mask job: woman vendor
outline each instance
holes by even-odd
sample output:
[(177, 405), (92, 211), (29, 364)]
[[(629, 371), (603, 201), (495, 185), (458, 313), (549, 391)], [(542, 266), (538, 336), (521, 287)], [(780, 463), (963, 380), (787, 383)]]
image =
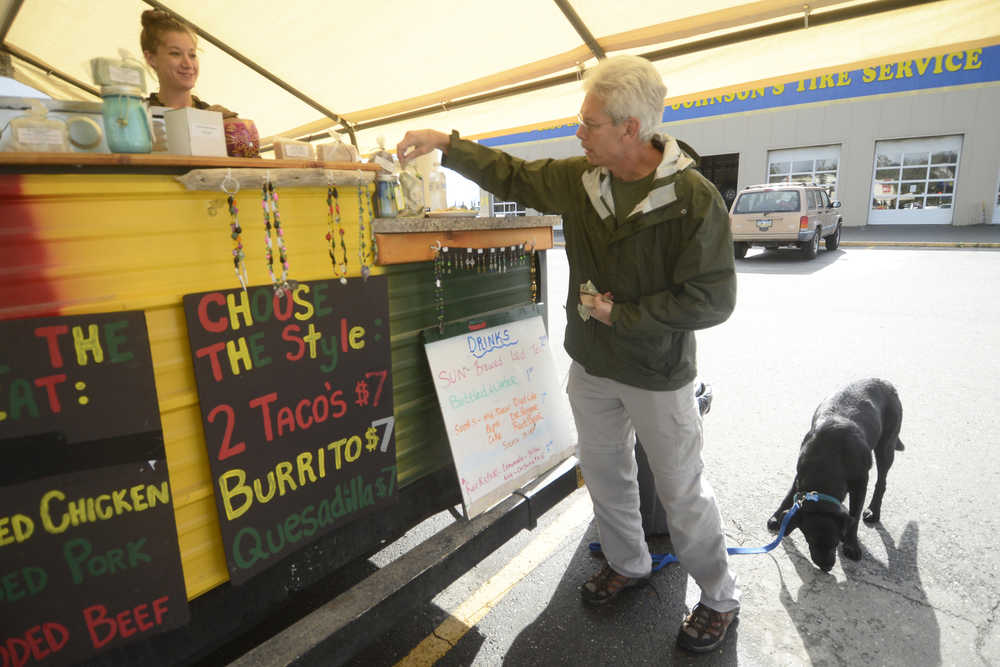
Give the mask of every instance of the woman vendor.
[(149, 105), (176, 108), (188, 107), (221, 112), (224, 118), (235, 117), (236, 113), (218, 105), (210, 105), (197, 97), (191, 92), (197, 82), (199, 71), (196, 36), (190, 26), (165, 11), (152, 9), (144, 11), (141, 17), (142, 29), (140, 37), (141, 47), (146, 61), (155, 73), (159, 83), (159, 90), (150, 94)]

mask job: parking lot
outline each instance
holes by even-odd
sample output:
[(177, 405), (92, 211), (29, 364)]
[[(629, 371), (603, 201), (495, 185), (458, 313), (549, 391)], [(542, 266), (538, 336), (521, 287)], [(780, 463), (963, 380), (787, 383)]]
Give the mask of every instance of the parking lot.
[[(545, 516), (536, 530), (524, 532), (439, 596), (416, 617), (357, 658), (356, 664), (394, 664), (431, 636), (448, 616), (475, 619), (459, 638), (444, 643), (441, 665), (655, 664), (832, 665), (988, 665), (1000, 662), (1000, 632), (997, 628), (1000, 576), (993, 549), (1000, 522), (994, 506), (1000, 483), (995, 417), (1000, 358), (1000, 252), (994, 250), (875, 248), (848, 247), (804, 263), (796, 253), (752, 251), (739, 266), (739, 301), (731, 320), (699, 335), (700, 375), (715, 386), (715, 402), (706, 420), (705, 465), (720, 501), (730, 545), (762, 545), (773, 539), (764, 526), (792, 479), (798, 448), (817, 402), (841, 384), (866, 375), (887, 378), (898, 387), (904, 410), (901, 438), (906, 445), (891, 472), (880, 525), (859, 529), (864, 558), (858, 563), (840, 560), (829, 575), (812, 566), (802, 534), (794, 534), (768, 555), (732, 557), (744, 592), (741, 620), (733, 638), (717, 653), (696, 659), (675, 651), (674, 640), (680, 619), (697, 592), (675, 564), (654, 576), (651, 586), (627, 594), (608, 608), (590, 609), (580, 604), (578, 588), (597, 566), (585, 545), (597, 537), (583, 488)], [(470, 602), (520, 562), (520, 572), (493, 598), (480, 618), (463, 615)], [(565, 290), (565, 257), (558, 249), (549, 253), (550, 290)], [(561, 304), (550, 309), (554, 337), (560, 329)], [(538, 556), (538, 542), (556, 541)], [(567, 359), (559, 353), (557, 363), (563, 373)], [(669, 550), (669, 540), (653, 547)]]

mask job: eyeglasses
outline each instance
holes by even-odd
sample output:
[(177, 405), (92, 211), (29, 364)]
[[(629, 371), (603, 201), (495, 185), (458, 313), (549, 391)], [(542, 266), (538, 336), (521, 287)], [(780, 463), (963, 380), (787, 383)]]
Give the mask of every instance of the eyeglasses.
[(611, 124), (614, 122), (613, 120), (600, 122), (595, 123), (584, 120), (581, 114), (577, 113), (577, 118), (579, 125), (589, 131), (595, 130), (600, 127), (604, 125)]

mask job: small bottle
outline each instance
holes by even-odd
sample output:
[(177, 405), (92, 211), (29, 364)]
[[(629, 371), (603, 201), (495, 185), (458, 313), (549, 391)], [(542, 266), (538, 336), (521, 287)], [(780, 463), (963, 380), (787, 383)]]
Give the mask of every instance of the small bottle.
[(446, 178), (444, 173), (441, 169), (439, 163), (435, 163), (434, 168), (431, 172), (428, 179), (428, 205), (431, 210), (443, 210), (448, 208), (446, 187)]
[(376, 176), (375, 185), (375, 213), (377, 217), (384, 218), (393, 218), (397, 217), (398, 211), (396, 199), (396, 191), (398, 187), (395, 176), (391, 175), (384, 175), (380, 174)]
[(380, 169), (376, 172), (375, 183), (374, 206), (376, 216), (383, 218), (395, 218), (398, 213), (395, 191), (397, 180), (393, 172), (394, 166), (392, 155), (385, 149), (385, 139), (382, 135), (377, 138), (378, 148), (373, 154), (370, 162), (377, 164)]

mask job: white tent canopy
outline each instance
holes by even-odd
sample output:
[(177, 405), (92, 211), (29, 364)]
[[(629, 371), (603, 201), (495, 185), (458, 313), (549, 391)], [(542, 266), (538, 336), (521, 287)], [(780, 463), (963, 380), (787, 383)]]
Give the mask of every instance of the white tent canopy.
[[(766, 0), (747, 2), (712, 0), (685, 4), (636, 0), (508, 0), (500, 4), (478, 0), (385, 0), (375, 3), (243, 0), (165, 0), (164, 6), (325, 108), (361, 127), (357, 139), (363, 152), (371, 150), (380, 134), (391, 148), (409, 127), (455, 128), (470, 136), (573, 118), (582, 98), (574, 73), (597, 62), (595, 52), (645, 54), (671, 48), (689, 53), (653, 60), (668, 85), (668, 98), (681, 98), (800, 73), (836, 69), (852, 63), (890, 61), (897, 55), (993, 38), (1000, 36), (1000, 3), (993, 0), (864, 0), (855, 2)], [(123, 48), (139, 57), (140, 12), (157, 3), (138, 0), (0, 0), (0, 26), (8, 27), (3, 44), (14, 57), (15, 78), (58, 98), (94, 99), (91, 95), (45, 72), (49, 69), (90, 84), (89, 58), (114, 55)], [(316, 136), (336, 124), (316, 109), (209, 42), (201, 38), (201, 73), (195, 93), (210, 103), (221, 104), (256, 122), (262, 136)], [(464, 106), (471, 98), (565, 74), (566, 83)], [(571, 6), (585, 30), (579, 32), (563, 10)], [(766, 35), (768, 27), (787, 26), (776, 34)], [(707, 49), (710, 37), (722, 45)], [(395, 122), (391, 118), (420, 113)]]

